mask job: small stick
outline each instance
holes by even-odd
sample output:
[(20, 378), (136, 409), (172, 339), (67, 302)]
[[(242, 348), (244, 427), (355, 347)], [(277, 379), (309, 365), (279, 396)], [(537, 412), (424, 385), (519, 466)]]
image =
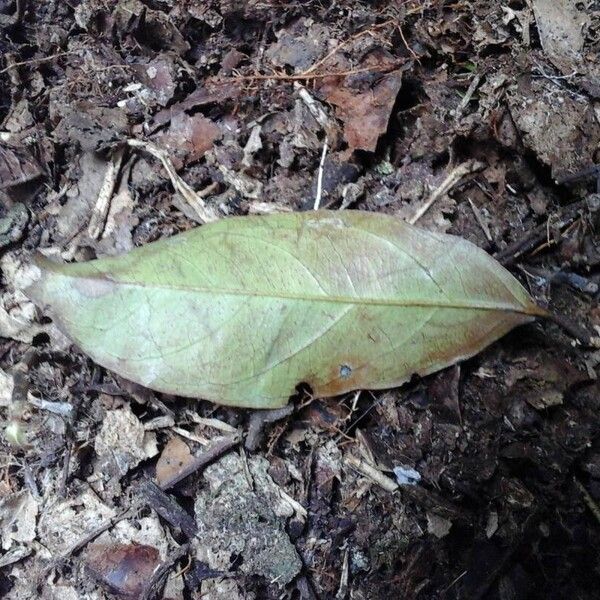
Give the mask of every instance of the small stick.
[(335, 72), (326, 73), (290, 75), (277, 73), (270, 75), (257, 74), (255, 75), (240, 75), (232, 77), (228, 77), (212, 80), (216, 84), (221, 84), (233, 81), (250, 81), (254, 80), (261, 81), (275, 80), (282, 81), (299, 81), (332, 77), (341, 77), (370, 72), (388, 73), (402, 66), (404, 62), (398, 61), (384, 67), (380, 66), (372, 66), (359, 69), (353, 69)]
[[(499, 262), (505, 266), (511, 265), (521, 256), (548, 238), (548, 223), (545, 222), (535, 228), (523, 238), (511, 244), (494, 256)], [(564, 208), (564, 213), (553, 226), (558, 229), (563, 229), (567, 227), (580, 217), (580, 211), (586, 208), (591, 211), (595, 210), (588, 204), (587, 200), (583, 200), (574, 203)]]
[(585, 487), (583, 485), (577, 478), (573, 478), (575, 483), (582, 495), (585, 503), (588, 507), (598, 522), (600, 523), (600, 507), (596, 503)]
[(562, 315), (549, 312), (544, 316), (556, 324), (571, 336), (585, 346), (595, 348), (600, 348), (600, 337), (592, 335), (584, 328), (567, 317)]
[(492, 243), (493, 241), (488, 225), (484, 222), (481, 214), (479, 210), (470, 198), (467, 199), (474, 215), (488, 242)]
[(465, 109), (470, 101), (473, 95), (477, 89), (481, 81), (482, 77), (480, 74), (476, 74), (471, 82), (471, 83), (455, 112), (455, 118), (459, 119)]
[(322, 188), (323, 176), (324, 164), (328, 147), (328, 139), (326, 135), (325, 137), (321, 158), (318, 170), (317, 181), (317, 189), (314, 203), (313, 210), (318, 210), (320, 206), (322, 194)]
[(429, 198), (425, 203), (408, 222), (413, 225), (424, 215), (438, 199), (448, 192), (466, 175), (480, 170), (484, 167), (483, 163), (475, 160), (469, 160), (455, 167), (435, 191), (431, 194)]
[(174, 497), (168, 494), (152, 481), (148, 479), (144, 479), (140, 485), (139, 491), (144, 500), (145, 504), (151, 508), (174, 528), (179, 530), (189, 539), (194, 538), (198, 531), (197, 525), (195, 519), (186, 511), (181, 507)]
[(347, 597), (348, 593), (349, 566), (349, 549), (350, 548), (346, 547), (343, 560), (339, 586), (335, 598), (337, 600), (343, 600)]
[(178, 548), (156, 569), (140, 597), (140, 600), (154, 600), (160, 597), (163, 588), (168, 574), (179, 560), (188, 553), (190, 547), (189, 544), (184, 544)]
[(574, 174), (564, 176), (556, 180), (556, 183), (560, 185), (585, 180), (593, 177), (596, 181), (596, 193), (600, 194), (600, 165), (593, 165), (593, 166), (578, 172)]
[(392, 493), (398, 490), (399, 484), (385, 475), (379, 470), (365, 460), (350, 454), (344, 458), (344, 462), (351, 467), (358, 471), (388, 492)]
[(408, 44), (403, 32), (401, 25), (398, 24), (397, 27), (399, 34), (404, 45), (415, 61), (420, 65), (421, 65), (420, 59), (419, 58), (412, 48)]
[(166, 490), (172, 487), (193, 473), (201, 469), (223, 455), (240, 442), (240, 437), (236, 435), (224, 439), (218, 442), (205, 452), (195, 458), (183, 468), (180, 472), (163, 482), (160, 488)]
[(49, 56), (18, 62), (13, 63), (4, 68), (0, 70), (0, 74), (3, 74), (16, 67), (34, 64), (39, 64), (51, 61), (57, 58), (68, 55), (76, 53), (72, 51), (65, 51), (67, 52), (62, 52)]
[(106, 170), (103, 181), (90, 220), (88, 227), (88, 235), (94, 239), (98, 239), (103, 232), (110, 207), (110, 203), (119, 173), (124, 153), (124, 148), (119, 148), (112, 157)]
[(310, 67), (301, 73), (305, 77), (321, 66), (330, 58), (339, 52), (340, 50), (351, 42), (356, 40), (365, 35), (370, 34), (375, 30), (383, 28), (394, 23), (393, 18), (380, 24), (372, 26), (362, 31), (339, 43), (338, 45), (322, 58), (315, 63)]
[(177, 173), (167, 153), (152, 143), (131, 138), (126, 141), (130, 147), (138, 149), (143, 149), (156, 158), (160, 160), (171, 180), (173, 186), (177, 192), (179, 192), (194, 210), (200, 219), (204, 222), (213, 222), (219, 220), (219, 215), (210, 207), (203, 200), (200, 193), (195, 192)]
[(72, 448), (73, 444), (70, 440), (66, 445), (66, 449), (64, 458), (61, 478), (59, 490), (59, 497), (66, 498), (67, 487), (69, 475), (70, 468), (70, 464), (72, 453)]
[(254, 412), (250, 417), (248, 432), (245, 443), (245, 448), (250, 451), (256, 450), (260, 441), (261, 433), (266, 423), (272, 423), (280, 420), (288, 416), (294, 412), (294, 405), (290, 403), (282, 408), (264, 411), (264, 410)]
[(50, 569), (56, 564), (65, 561), (73, 555), (77, 553), (103, 533), (107, 531), (120, 522), (131, 517), (133, 517), (140, 507), (136, 504), (126, 509), (117, 515), (107, 520), (103, 524), (87, 535), (65, 552), (65, 554), (50, 563), (48, 569)]
[(319, 124), (327, 132), (331, 130), (332, 125), (327, 114), (320, 104), (315, 100), (304, 86), (297, 82), (294, 82), (294, 87), (298, 92), (298, 94), (309, 110), (312, 115)]

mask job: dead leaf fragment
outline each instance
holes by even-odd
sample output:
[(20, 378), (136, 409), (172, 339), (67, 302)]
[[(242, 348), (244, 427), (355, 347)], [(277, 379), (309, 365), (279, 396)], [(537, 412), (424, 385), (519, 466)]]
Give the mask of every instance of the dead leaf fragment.
[(547, 56), (556, 68), (564, 75), (581, 84), (588, 92), (596, 97), (600, 96), (600, 65), (597, 59), (597, 50), (594, 46), (593, 36), (589, 36), (590, 46), (586, 47), (588, 41), (585, 36), (593, 29), (593, 11), (582, 7), (580, 3), (575, 0), (532, 0), (533, 9), (542, 47)]
[(452, 526), (452, 521), (451, 521), (436, 514), (431, 512), (427, 512), (427, 531), (431, 534), (440, 539), (448, 535)]
[(32, 542), (36, 536), (36, 524), (38, 512), (38, 503), (33, 497), (29, 491), (24, 490), (6, 496), (0, 500), (0, 533), (2, 540), (2, 550), (10, 550), (14, 543), (25, 543)]
[(390, 114), (402, 84), (402, 70), (398, 69), (382, 75), (376, 72), (375, 68), (389, 69), (390, 59), (381, 59), (377, 54), (373, 54), (356, 69), (372, 66), (375, 72), (355, 76), (325, 78), (320, 90), (327, 101), (336, 107), (336, 114), (344, 123), (344, 136), (351, 150), (359, 149), (374, 152), (379, 138), (387, 129)]
[(54, 132), (58, 142), (65, 143), (78, 143), (84, 151), (91, 152), (99, 151), (126, 138), (129, 128), (128, 120), (125, 111), (118, 108), (112, 108), (102, 107), (87, 101), (79, 101), (69, 105), (59, 106), (61, 119)]
[(167, 131), (156, 136), (155, 140), (158, 145), (167, 150), (171, 159), (177, 168), (195, 162), (211, 149), (215, 141), (221, 137), (220, 129), (214, 122), (200, 114), (189, 116), (185, 112), (181, 112), (172, 117), (170, 126)]
[(523, 78), (509, 90), (508, 98), (511, 115), (517, 128), (521, 132), (524, 144), (533, 151), (544, 162), (550, 165), (554, 176), (558, 177), (584, 169), (593, 164), (600, 139), (600, 124), (597, 119), (592, 105), (585, 97), (572, 95), (569, 91), (558, 88), (552, 82)]
[(43, 556), (51, 558), (65, 554), (89, 534), (117, 514), (114, 509), (109, 507), (101, 501), (91, 487), (85, 486), (68, 499), (60, 499), (54, 498), (46, 505), (40, 515), (38, 527), (38, 539), (44, 549)]
[(156, 481), (160, 487), (164, 482), (169, 480), (177, 474), (188, 464), (194, 459), (188, 446), (180, 437), (176, 436), (169, 440), (162, 452), (156, 466)]
[(1, 190), (28, 182), (38, 178), (43, 174), (42, 168), (36, 160), (27, 149), (20, 147), (12, 146), (5, 144), (0, 144), (0, 190)]
[(129, 407), (121, 409), (108, 411), (103, 422), (102, 427), (95, 440), (95, 448), (99, 461), (98, 469), (101, 473), (120, 478), (140, 462), (157, 454), (156, 438), (154, 433), (145, 431), (143, 424), (138, 420)]
[[(212, 569), (228, 570), (236, 556), (241, 556), (239, 570), (249, 575), (261, 575), (283, 586), (293, 579), (301, 569), (302, 563), (284, 528), (286, 519), (294, 514), (294, 507), (282, 496), (281, 491), (268, 474), (269, 462), (261, 457), (249, 457), (246, 467), (243, 459), (234, 454), (229, 454), (205, 470), (205, 476), (210, 488), (201, 491), (196, 499), (195, 510), (199, 530), (198, 537), (202, 541), (197, 550), (199, 559), (208, 563)], [(227, 535), (223, 537), (223, 531), (227, 531)]]
[(36, 322), (36, 310), (34, 305), (19, 291), (4, 294), (0, 299), (0, 337), (5, 337), (27, 343), (31, 343), (34, 337), (45, 330), (44, 326), (40, 325)]
[(122, 597), (134, 599), (139, 598), (149, 580), (160, 563), (159, 551), (154, 547), (149, 545), (129, 544), (103, 544), (97, 543), (90, 546), (86, 552), (85, 559), (86, 568), (92, 577), (112, 592)]
[(0, 407), (6, 407), (11, 403), (14, 386), (14, 381), (13, 377), (0, 368)]
[(301, 71), (308, 69), (323, 53), (326, 48), (330, 35), (328, 28), (308, 18), (300, 18), (289, 27), (280, 31), (276, 32), (277, 42), (271, 45), (265, 54), (272, 63), (280, 67), (289, 66)]
[(173, 96), (177, 87), (176, 83), (177, 79), (176, 67), (172, 58), (167, 55), (163, 55), (152, 60), (146, 64), (139, 64), (134, 66), (134, 70), (145, 87), (140, 93), (145, 103), (150, 104), (156, 103), (161, 106), (165, 106), (169, 103)]

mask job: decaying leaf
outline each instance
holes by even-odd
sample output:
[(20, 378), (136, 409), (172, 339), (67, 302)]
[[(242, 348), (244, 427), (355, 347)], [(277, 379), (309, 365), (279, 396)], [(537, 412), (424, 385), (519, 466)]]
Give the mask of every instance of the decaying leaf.
[[(319, 89), (327, 101), (336, 107), (336, 114), (344, 123), (344, 136), (351, 150), (359, 149), (374, 152), (379, 138), (386, 131), (391, 111), (402, 84), (403, 69), (397, 69), (385, 74), (380, 74), (375, 71), (372, 75), (373, 80), (366, 86), (364, 80), (350, 76), (325, 78)], [(386, 53), (375, 52), (365, 58), (360, 68), (372, 67), (376, 69), (389, 70), (395, 63)]]
[(29, 288), (29, 295), (97, 362), (131, 380), (160, 391), (238, 406), (270, 408), (284, 405), (301, 381), (309, 384), (316, 396), (326, 397), (361, 388), (390, 388), (406, 382), (413, 374), (426, 375), (472, 355), (517, 326), (545, 314), (510, 273), (478, 247), (460, 238), (420, 230), (390, 216), (356, 211), (319, 211), (225, 219), (134, 250), (127, 254), (86, 263), (61, 265), (40, 257), (41, 278)]
[(85, 562), (88, 573), (96, 580), (111, 591), (122, 597), (139, 598), (143, 592), (146, 585), (160, 563), (159, 553), (157, 549), (149, 545), (129, 544), (103, 544), (95, 543), (88, 548)]

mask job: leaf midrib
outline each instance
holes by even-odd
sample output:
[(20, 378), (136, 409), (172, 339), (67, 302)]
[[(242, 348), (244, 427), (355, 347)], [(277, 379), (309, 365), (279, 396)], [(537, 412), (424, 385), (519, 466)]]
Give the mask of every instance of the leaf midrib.
[(120, 286), (127, 286), (145, 288), (151, 288), (192, 293), (199, 293), (208, 295), (237, 296), (278, 300), (292, 300), (301, 302), (347, 304), (371, 306), (407, 307), (435, 307), (462, 310), (478, 310), (511, 312), (534, 316), (541, 316), (544, 312), (533, 304), (531, 308), (519, 304), (484, 302), (450, 302), (422, 299), (407, 300), (388, 298), (387, 299), (367, 297), (338, 296), (332, 295), (323, 296), (304, 294), (292, 294), (280, 292), (267, 292), (200, 286), (179, 286), (172, 284), (148, 283), (112, 279), (103, 275), (96, 276), (73, 276), (62, 274), (75, 279), (86, 279), (94, 282), (99, 279)]

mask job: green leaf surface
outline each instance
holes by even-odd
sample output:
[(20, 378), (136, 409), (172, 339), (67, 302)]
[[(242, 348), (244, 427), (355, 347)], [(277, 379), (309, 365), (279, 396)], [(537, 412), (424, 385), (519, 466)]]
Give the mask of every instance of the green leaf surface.
[(482, 250), (461, 238), (424, 231), (389, 216), (357, 211), (318, 211), (312, 212), (229, 218), (138, 248), (125, 255), (76, 264), (59, 264), (40, 258), (41, 277), (30, 289), (30, 296), (49, 313), (68, 336), (95, 361), (129, 379), (159, 391), (244, 407), (273, 408), (286, 404), (300, 382), (308, 383), (316, 396), (326, 397), (361, 388), (381, 389), (399, 385), (415, 374), (428, 374), (473, 355), (514, 327), (545, 314), (510, 273)]

